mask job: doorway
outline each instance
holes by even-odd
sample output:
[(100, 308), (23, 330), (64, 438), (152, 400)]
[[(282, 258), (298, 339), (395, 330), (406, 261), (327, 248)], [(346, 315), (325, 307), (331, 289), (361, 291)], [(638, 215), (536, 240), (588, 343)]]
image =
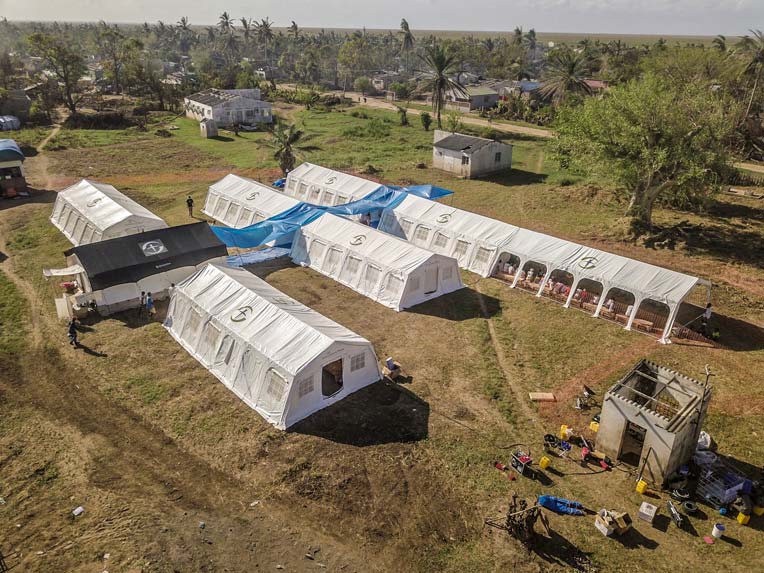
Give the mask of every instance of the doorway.
[(641, 459), (645, 440), (646, 429), (632, 422), (627, 422), (624, 433), (619, 459), (630, 466), (638, 467)]
[(343, 361), (341, 358), (326, 365), (322, 369), (322, 393), (324, 397), (329, 397), (334, 395), (342, 389), (343, 385)]
[(428, 295), (433, 293), (438, 290), (438, 266), (432, 265), (425, 269), (425, 294)]

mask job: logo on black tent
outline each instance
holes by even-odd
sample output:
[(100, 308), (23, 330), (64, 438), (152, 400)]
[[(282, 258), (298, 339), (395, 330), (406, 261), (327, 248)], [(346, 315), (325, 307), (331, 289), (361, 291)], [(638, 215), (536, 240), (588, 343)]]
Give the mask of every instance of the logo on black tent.
[(140, 243), (139, 246), (142, 251), (144, 255), (148, 257), (158, 255), (164, 253), (168, 251), (164, 245), (161, 240), (152, 240), (144, 243)]
[(599, 260), (595, 257), (584, 257), (578, 263), (579, 267), (583, 269), (588, 270), (596, 268)]
[(88, 207), (93, 207), (99, 203), (103, 198), (104, 197), (98, 197), (96, 198), (95, 198), (89, 202), (87, 204)]
[(350, 242), (351, 245), (357, 246), (362, 244), (366, 239), (366, 235), (361, 234), (353, 237), (353, 238)]
[(452, 216), (453, 215), (449, 213), (445, 213), (436, 218), (436, 222), (444, 224), (449, 222)]
[(234, 322), (243, 322), (248, 318), (249, 314), (253, 312), (253, 308), (250, 306), (244, 306), (239, 308), (237, 312), (231, 315), (230, 319)]
[(252, 191), (248, 196), (247, 194), (246, 199), (251, 201), (252, 200), (256, 199), (259, 195), (259, 192), (257, 191)]

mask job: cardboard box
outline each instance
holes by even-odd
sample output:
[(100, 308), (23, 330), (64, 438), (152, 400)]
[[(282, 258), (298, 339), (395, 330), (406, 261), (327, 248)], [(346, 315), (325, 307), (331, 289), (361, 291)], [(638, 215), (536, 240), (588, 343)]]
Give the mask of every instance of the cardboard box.
[(656, 506), (647, 502), (643, 502), (640, 507), (639, 514), (638, 513), (639, 518), (651, 524), (653, 524), (655, 516), (656, 516), (658, 509)]

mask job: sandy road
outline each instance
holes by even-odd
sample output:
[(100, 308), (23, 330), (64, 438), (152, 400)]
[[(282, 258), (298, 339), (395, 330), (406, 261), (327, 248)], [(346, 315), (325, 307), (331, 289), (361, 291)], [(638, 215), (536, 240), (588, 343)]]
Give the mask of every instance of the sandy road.
[[(555, 136), (552, 131), (544, 129), (498, 122), (490, 122), (481, 118), (462, 114), (460, 120), (465, 124), (495, 129), (497, 131), (505, 132), (547, 139)], [(379, 98), (366, 96), (365, 101), (363, 101), (364, 97), (361, 93), (348, 91), (344, 95), (344, 96), (352, 100), (356, 105), (379, 109), (383, 109), (389, 111), (397, 111), (397, 105)], [(420, 115), (422, 110), (412, 108), (408, 108), (408, 113), (414, 115)], [(293, 86), (288, 84), (280, 84), (279, 88), (292, 90), (297, 89)], [(327, 93), (338, 96), (343, 96), (342, 90), (339, 90)], [(405, 105), (405, 102), (399, 102), (400, 105)]]

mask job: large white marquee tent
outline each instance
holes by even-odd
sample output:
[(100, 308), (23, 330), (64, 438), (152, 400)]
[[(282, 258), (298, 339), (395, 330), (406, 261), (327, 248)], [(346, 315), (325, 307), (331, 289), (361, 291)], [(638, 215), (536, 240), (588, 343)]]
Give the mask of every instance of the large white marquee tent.
[[(586, 279), (601, 284), (603, 294), (614, 288), (633, 294), (634, 302), (626, 327), (630, 328), (641, 303), (647, 300), (665, 304), (670, 310), (661, 341), (667, 341), (681, 302), (697, 285), (711, 286), (709, 282), (695, 277), (525, 229), (419, 197), (408, 195), (398, 206), (384, 211), (379, 227), (382, 231), (407, 239), (414, 244), (441, 254), (455, 257), (461, 267), (485, 277), (493, 275), (499, 263), (508, 260), (510, 256), (518, 257), (520, 269), (529, 261), (546, 266), (546, 275), (540, 284), (539, 293), (553, 271), (563, 271), (572, 274), (571, 298), (581, 280)], [(602, 295), (593, 316), (599, 316), (606, 297)], [(513, 285), (517, 284), (519, 276), (517, 272)], [(570, 297), (565, 306), (570, 305)]]
[(164, 220), (120, 192), (112, 186), (84, 179), (58, 193), (50, 220), (65, 236), (75, 246), (168, 227)]
[(241, 399), (277, 428), (284, 429), (381, 378), (376, 355), (369, 341), (287, 296), (245, 270), (213, 265), (208, 265), (175, 287), (165, 325), (172, 336), (194, 357)]
[(287, 176), (284, 192), (300, 201), (316, 205), (325, 206), (340, 205), (361, 199), (378, 189), (382, 184), (342, 172), (305, 162), (290, 172)]
[(262, 221), (292, 208), (301, 202), (287, 195), (247, 178), (232, 174), (227, 176), (210, 186), (202, 212), (210, 217), (231, 228), (243, 228)]
[(398, 311), (454, 291), (463, 288), (457, 262), (453, 258), (432, 252), (370, 227), (327, 213), (314, 220), (295, 233), (291, 254), (294, 262), (311, 268), (394, 310)]

